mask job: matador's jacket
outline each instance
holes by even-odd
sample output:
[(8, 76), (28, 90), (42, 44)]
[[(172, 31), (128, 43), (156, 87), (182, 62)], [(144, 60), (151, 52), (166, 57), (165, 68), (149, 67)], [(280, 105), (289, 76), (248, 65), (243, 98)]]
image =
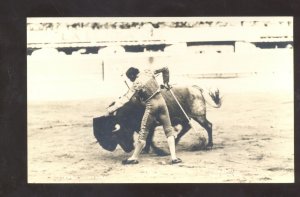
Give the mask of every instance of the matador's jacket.
[(116, 101), (114, 105), (108, 108), (108, 112), (112, 113), (129, 101), (134, 94), (138, 95), (142, 101), (144, 101), (146, 105), (145, 113), (144, 113), (141, 124), (141, 129), (139, 133), (139, 140), (146, 140), (149, 130), (156, 120), (157, 121), (161, 122), (167, 137), (171, 136), (175, 136), (175, 134), (170, 120), (169, 113), (166, 103), (163, 97), (160, 92), (160, 87), (155, 78), (155, 74), (162, 73), (163, 75), (163, 81), (166, 85), (169, 81), (169, 71), (167, 67), (162, 68), (157, 70), (152, 71), (148, 69), (140, 72), (134, 82), (132, 86), (125, 95), (120, 98)]

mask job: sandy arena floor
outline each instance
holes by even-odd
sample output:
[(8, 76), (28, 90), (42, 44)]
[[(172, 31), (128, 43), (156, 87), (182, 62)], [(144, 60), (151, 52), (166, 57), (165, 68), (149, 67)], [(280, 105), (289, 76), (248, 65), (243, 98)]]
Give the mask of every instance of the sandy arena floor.
[[(153, 154), (141, 155), (140, 164), (132, 166), (121, 166), (121, 160), (126, 158), (130, 155), (123, 152), (119, 146), (114, 152), (106, 151), (100, 147), (93, 135), (92, 118), (97, 116), (103, 111), (105, 106), (110, 102), (109, 98), (67, 100), (57, 101), (33, 101), (28, 103), (28, 183), (35, 183), (263, 183), (294, 182), (294, 158), (293, 97), (291, 84), (274, 87), (272, 83), (277, 81), (276, 77), (270, 77), (264, 81), (260, 79), (262, 83), (257, 83), (258, 78), (238, 79), (226, 79), (218, 80), (217, 86), (221, 86), (220, 90), (224, 97), (223, 106), (219, 109), (209, 108), (207, 117), (213, 124), (214, 148), (209, 151), (192, 151), (191, 147), (197, 144), (199, 134), (191, 130), (184, 136), (177, 147), (177, 154), (185, 162), (177, 165), (170, 165), (169, 157), (159, 157)], [(167, 150), (167, 144), (166, 139), (161, 128), (157, 128), (155, 139), (157, 145)], [(199, 80), (199, 83), (210, 84), (211, 80)], [(195, 123), (195, 127), (201, 132), (205, 131)], [(254, 87), (253, 83), (262, 85)]]

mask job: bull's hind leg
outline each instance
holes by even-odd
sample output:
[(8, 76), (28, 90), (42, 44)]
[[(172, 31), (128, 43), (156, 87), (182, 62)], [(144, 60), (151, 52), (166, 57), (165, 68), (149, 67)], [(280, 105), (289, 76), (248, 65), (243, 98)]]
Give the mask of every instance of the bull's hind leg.
[(208, 141), (207, 148), (212, 148), (213, 144), (212, 129), (212, 123), (207, 120), (206, 117), (207, 116), (201, 115), (203, 116), (199, 116), (192, 118), (196, 121), (207, 131), (208, 135)]
[(178, 134), (175, 140), (175, 144), (177, 145), (183, 135), (185, 135), (191, 128), (191, 126), (187, 123), (182, 123), (184, 124), (180, 124), (182, 125), (182, 129)]

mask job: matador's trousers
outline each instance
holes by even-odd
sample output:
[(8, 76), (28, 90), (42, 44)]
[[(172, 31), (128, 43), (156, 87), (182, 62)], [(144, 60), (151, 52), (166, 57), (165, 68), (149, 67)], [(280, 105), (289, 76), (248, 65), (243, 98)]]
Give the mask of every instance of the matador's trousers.
[(141, 140), (146, 141), (147, 135), (148, 137), (149, 130), (155, 123), (156, 120), (160, 122), (162, 125), (165, 132), (165, 135), (168, 137), (173, 136), (171, 135), (175, 136), (175, 133), (173, 128), (171, 124), (169, 113), (166, 103), (163, 97), (159, 91), (158, 93), (149, 100), (146, 103), (146, 108), (142, 119), (141, 126), (141, 130), (139, 133), (139, 140)]

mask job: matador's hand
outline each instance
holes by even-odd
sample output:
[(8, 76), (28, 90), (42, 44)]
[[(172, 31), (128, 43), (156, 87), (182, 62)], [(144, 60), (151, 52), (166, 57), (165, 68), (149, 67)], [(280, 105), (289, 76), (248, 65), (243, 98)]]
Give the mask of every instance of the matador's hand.
[(169, 90), (173, 87), (172, 86), (168, 84), (170, 83), (165, 83), (164, 85), (167, 90)]

